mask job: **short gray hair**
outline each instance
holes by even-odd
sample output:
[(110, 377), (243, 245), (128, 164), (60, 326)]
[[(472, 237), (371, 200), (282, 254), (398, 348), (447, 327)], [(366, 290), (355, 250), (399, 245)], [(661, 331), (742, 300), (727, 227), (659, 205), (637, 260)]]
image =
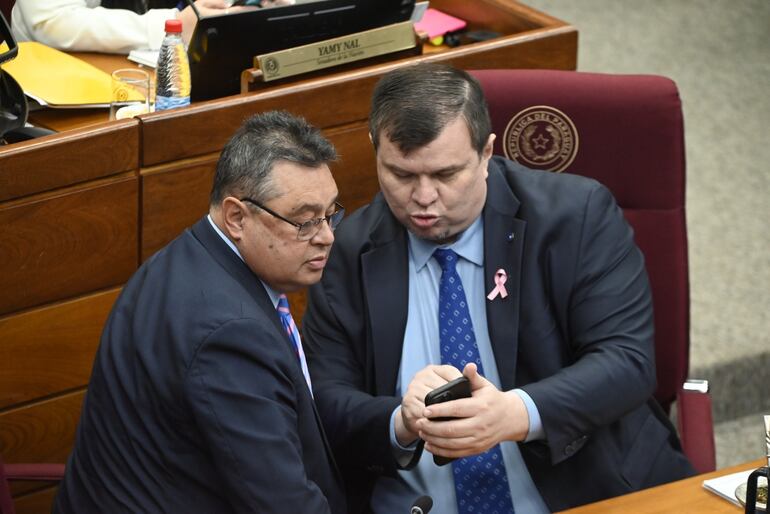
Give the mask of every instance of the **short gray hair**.
[(269, 111), (249, 117), (225, 146), (218, 161), (210, 198), (210, 206), (218, 205), (228, 196), (247, 196), (259, 202), (264, 202), (280, 194), (275, 188), (272, 178), (272, 170), (276, 162), (282, 160), (293, 162), (310, 167), (317, 167), (337, 159), (337, 153), (332, 144), (322, 135), (320, 130), (312, 126), (303, 118), (284, 111)]

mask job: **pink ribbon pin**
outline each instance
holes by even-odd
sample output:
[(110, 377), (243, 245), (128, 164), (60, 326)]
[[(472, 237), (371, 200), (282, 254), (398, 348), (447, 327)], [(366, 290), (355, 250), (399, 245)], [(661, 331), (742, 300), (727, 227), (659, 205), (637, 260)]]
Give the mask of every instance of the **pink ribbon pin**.
[(496, 285), (494, 289), (487, 295), (488, 300), (492, 300), (499, 294), (503, 298), (507, 297), (508, 293), (504, 285), (507, 280), (507, 275), (504, 269), (498, 269), (495, 274), (494, 280)]

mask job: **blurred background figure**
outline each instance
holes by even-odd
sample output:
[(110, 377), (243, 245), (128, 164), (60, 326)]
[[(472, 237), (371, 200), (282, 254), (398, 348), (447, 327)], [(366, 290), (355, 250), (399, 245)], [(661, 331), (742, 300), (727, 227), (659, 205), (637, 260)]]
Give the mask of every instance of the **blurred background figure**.
[[(183, 0), (92, 0), (18, 0), (13, 8), (11, 24), (14, 35), (18, 41), (37, 41), (62, 50), (126, 54), (135, 49), (159, 49), (164, 35), (164, 24), (167, 19), (180, 19), (183, 24), (183, 38), (188, 43), (199, 15), (203, 17), (207, 16), (233, 13), (257, 7), (233, 6), (233, 0), (196, 0), (193, 7)], [(261, 6), (268, 7), (293, 3), (293, 0), (264, 0)]]

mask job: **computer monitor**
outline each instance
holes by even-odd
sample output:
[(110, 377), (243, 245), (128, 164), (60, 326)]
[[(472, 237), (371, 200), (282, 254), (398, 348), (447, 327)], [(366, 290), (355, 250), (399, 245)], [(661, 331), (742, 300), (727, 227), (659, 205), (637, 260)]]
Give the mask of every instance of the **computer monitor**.
[(200, 18), (196, 26), (188, 48), (192, 83), (192, 97), (194, 101), (210, 99), (239, 93), (241, 71), (252, 67), (254, 56), (408, 20), (414, 8), (414, 0), (319, 0), (296, 4)]

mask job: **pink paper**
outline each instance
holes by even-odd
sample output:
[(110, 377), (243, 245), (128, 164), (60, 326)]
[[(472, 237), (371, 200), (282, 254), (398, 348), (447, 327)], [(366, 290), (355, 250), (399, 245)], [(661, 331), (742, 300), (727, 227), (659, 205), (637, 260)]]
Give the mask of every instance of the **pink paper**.
[(429, 40), (444, 34), (462, 29), (468, 24), (465, 21), (432, 8), (428, 8), (420, 21), (415, 24), (415, 29), (424, 32), (428, 34)]

